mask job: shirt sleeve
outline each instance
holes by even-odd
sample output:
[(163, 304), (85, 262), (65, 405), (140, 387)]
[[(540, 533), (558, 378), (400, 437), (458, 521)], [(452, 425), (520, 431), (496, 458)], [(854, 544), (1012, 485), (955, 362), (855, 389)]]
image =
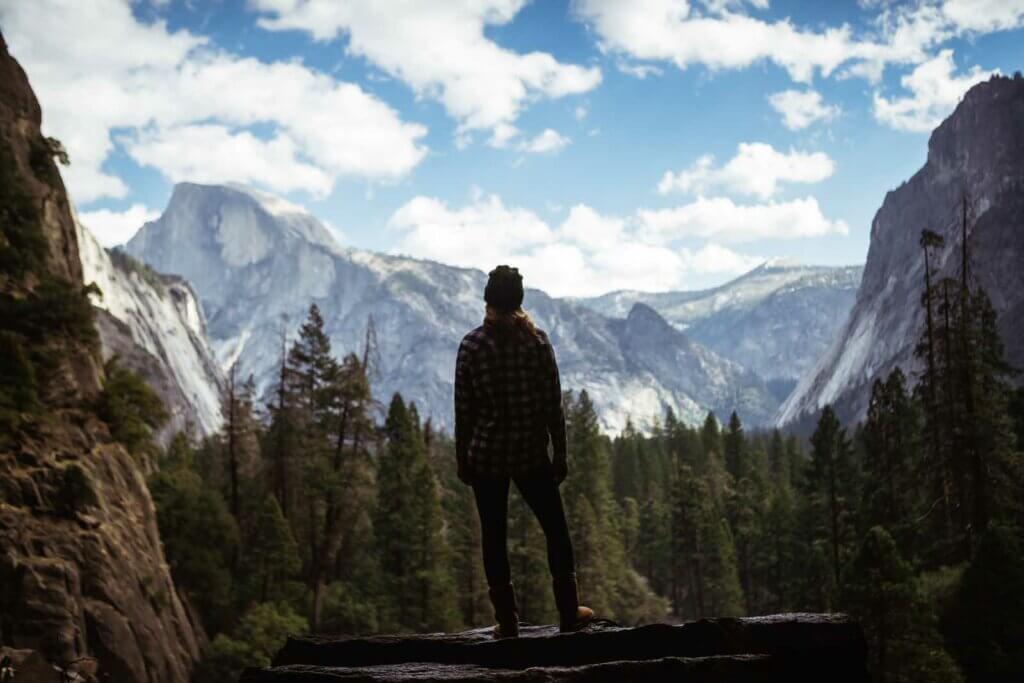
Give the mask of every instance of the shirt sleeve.
[(565, 458), (567, 450), (567, 443), (565, 417), (563, 405), (563, 398), (558, 367), (553, 347), (545, 334), (545, 351), (548, 357), (549, 362), (547, 382), (548, 394), (546, 401), (548, 405), (547, 418), (547, 428), (551, 439), (554, 456), (558, 458)]
[(470, 364), (471, 356), (467, 345), (464, 341), (459, 348), (456, 362), (454, 395), (456, 456), (460, 466), (465, 466), (468, 462), (469, 446), (472, 436), (476, 418), (475, 411), (475, 404)]

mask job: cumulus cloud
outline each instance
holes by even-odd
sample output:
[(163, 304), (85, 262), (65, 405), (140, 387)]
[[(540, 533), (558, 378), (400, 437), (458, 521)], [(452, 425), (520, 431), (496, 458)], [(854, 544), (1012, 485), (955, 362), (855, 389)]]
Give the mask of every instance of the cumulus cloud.
[(787, 153), (777, 151), (771, 145), (763, 143), (740, 143), (736, 155), (722, 166), (716, 166), (713, 155), (705, 155), (696, 160), (690, 167), (676, 173), (669, 171), (664, 174), (657, 188), (660, 194), (679, 192), (703, 195), (715, 190), (722, 190), (730, 194), (750, 195), (765, 199), (775, 196), (785, 183), (817, 183), (831, 176), (836, 166), (831, 158), (823, 152), (805, 153), (791, 150)]
[[(593, 30), (602, 49), (621, 58), (651, 62), (670, 62), (682, 70), (698, 64), (712, 70), (741, 69), (760, 62), (770, 62), (787, 71), (792, 80), (806, 84), (817, 74), (861, 77), (877, 83), (887, 64), (914, 65), (930, 59), (932, 50), (950, 38), (1013, 29), (1024, 25), (1024, 0), (924, 0), (912, 3), (886, 3), (869, 29), (856, 34), (848, 24), (817, 29), (796, 26), (787, 19), (772, 21), (750, 16), (740, 1), (716, 0), (692, 3), (687, 0), (646, 0), (626, 3), (619, 0), (576, 0), (574, 13)], [(752, 2), (754, 9), (763, 9), (761, 2)]]
[(551, 153), (556, 152), (570, 144), (571, 140), (552, 129), (546, 129), (532, 138), (524, 139), (520, 132), (514, 125), (502, 123), (495, 127), (488, 141), (489, 145), (498, 149), (513, 148), (521, 152), (536, 154)]
[(103, 209), (78, 213), (78, 218), (81, 223), (86, 226), (97, 239), (101, 245), (108, 248), (124, 244), (147, 222), (155, 220), (159, 217), (159, 212), (148, 208), (141, 204), (137, 203), (122, 211)]
[(838, 106), (824, 104), (821, 94), (813, 89), (801, 90), (789, 89), (769, 95), (769, 104), (782, 116), (784, 126), (790, 130), (802, 130), (819, 121), (830, 121), (837, 117), (842, 112)]
[(562, 63), (546, 52), (518, 53), (500, 46), (486, 35), (486, 28), (510, 23), (527, 0), (481, 0), (477, 2), (451, 2), (447, 0), (423, 0), (404, 4), (399, 12), (392, 4), (373, 0), (251, 0), (250, 4), (261, 13), (260, 26), (269, 30), (304, 30), (318, 40), (330, 40), (340, 36), (347, 38), (346, 53), (363, 57), (388, 74), (406, 83), (420, 96), (438, 100), (459, 123), (460, 131), (496, 129), (499, 125), (513, 123), (530, 100), (540, 97), (556, 98), (589, 91), (601, 83), (600, 69)]
[(827, 75), (849, 58), (854, 42), (849, 27), (828, 28), (820, 32), (800, 29), (787, 20), (766, 21), (735, 11), (739, 3), (718, 3), (709, 11), (700, 13), (685, 0), (648, 0), (644, 2), (622, 2), (618, 0), (580, 0), (575, 5), (576, 14), (593, 29), (603, 50), (643, 61), (667, 61), (682, 69), (698, 64), (713, 70), (745, 68), (759, 61), (770, 61), (785, 69), (794, 80), (807, 82), (818, 71)]
[(1024, 25), (1024, 0), (946, 0), (942, 5), (942, 14), (961, 31), (966, 31), (984, 33), (1015, 29)]
[(711, 239), (726, 243), (740, 243), (760, 240), (809, 238), (835, 234), (846, 235), (849, 227), (843, 220), (833, 221), (824, 216), (816, 199), (811, 197), (789, 201), (749, 205), (739, 205), (725, 197), (708, 198), (700, 197), (691, 203), (673, 208), (637, 211), (641, 232), (649, 241), (663, 241), (685, 237)]
[(738, 206), (726, 199), (702, 200), (674, 209), (637, 212), (629, 216), (606, 215), (585, 204), (574, 205), (559, 225), (550, 225), (530, 210), (507, 206), (497, 195), (476, 194), (466, 206), (454, 207), (436, 198), (418, 196), (395, 211), (388, 225), (399, 237), (394, 252), (485, 270), (500, 262), (514, 262), (523, 270), (530, 284), (557, 296), (590, 296), (617, 289), (656, 291), (689, 288), (712, 277), (738, 275), (756, 266), (763, 259), (722, 245), (764, 239), (790, 239), (846, 232), (845, 223), (826, 220), (813, 198), (786, 203)]
[[(0, 4), (0, 20), (12, 51), (27, 70), (45, 111), (44, 130), (63, 141), (73, 161), (66, 174), (73, 197), (81, 204), (102, 197), (124, 197), (128, 190), (123, 180), (103, 166), (121, 140), (139, 163), (149, 164), (173, 179), (181, 176), (188, 166), (224, 169), (228, 165), (218, 156), (226, 149), (239, 150), (254, 165), (246, 180), (281, 191), (300, 189), (319, 195), (328, 192), (338, 175), (385, 180), (404, 177), (427, 153), (420, 141), (427, 131), (419, 124), (404, 122), (390, 106), (352, 83), (343, 82), (293, 61), (268, 63), (227, 53), (185, 30), (171, 31), (163, 21), (145, 22), (135, 18), (128, 0), (101, 0), (69, 3), (53, 0)], [(238, 180), (238, 172), (214, 178), (211, 171), (206, 180)], [(215, 144), (206, 149), (196, 143), (203, 134)], [(176, 146), (175, 131), (189, 135)], [(292, 179), (281, 167), (297, 172)], [(270, 133), (256, 134), (254, 126)], [(162, 154), (151, 154), (158, 145)]]
[(544, 131), (533, 138), (525, 141), (520, 145), (519, 150), (532, 153), (548, 153), (555, 152), (565, 147), (570, 143), (570, 139), (549, 128)]
[(953, 110), (967, 90), (977, 83), (985, 80), (998, 71), (986, 71), (975, 65), (963, 75), (957, 76), (952, 50), (942, 50), (936, 57), (919, 65), (911, 73), (901, 77), (901, 84), (910, 94), (906, 96), (889, 99), (876, 92), (873, 98), (873, 115), (879, 121), (897, 129), (916, 132), (930, 132)]

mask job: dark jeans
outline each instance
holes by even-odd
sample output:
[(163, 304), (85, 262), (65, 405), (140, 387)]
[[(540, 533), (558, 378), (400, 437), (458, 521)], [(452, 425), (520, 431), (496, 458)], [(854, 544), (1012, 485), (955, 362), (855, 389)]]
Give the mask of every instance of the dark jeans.
[[(561, 577), (575, 571), (574, 554), (560, 494), (549, 467), (514, 479), (517, 489), (538, 520), (546, 537), (549, 568), (553, 577)], [(483, 558), (486, 576), (489, 586), (496, 587), (507, 585), (511, 578), (507, 547), (508, 500), (510, 479), (479, 479), (474, 480), (473, 486), (481, 525)]]

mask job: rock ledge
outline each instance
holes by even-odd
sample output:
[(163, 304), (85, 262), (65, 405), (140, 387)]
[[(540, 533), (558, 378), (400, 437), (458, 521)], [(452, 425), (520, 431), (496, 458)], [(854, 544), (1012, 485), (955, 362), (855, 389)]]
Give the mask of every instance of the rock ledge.
[(867, 682), (865, 641), (860, 626), (844, 615), (787, 614), (753, 618), (704, 620), (677, 625), (658, 624), (626, 629), (603, 620), (576, 634), (559, 634), (554, 626), (525, 626), (521, 639), (494, 641), (486, 628), (451, 634), (403, 635), (346, 638), (308, 637), (289, 639), (268, 669), (247, 668), (239, 683), (358, 681), (373, 682), (414, 681), (642, 681), (646, 680), (753, 681), (829, 680), (839, 683)]

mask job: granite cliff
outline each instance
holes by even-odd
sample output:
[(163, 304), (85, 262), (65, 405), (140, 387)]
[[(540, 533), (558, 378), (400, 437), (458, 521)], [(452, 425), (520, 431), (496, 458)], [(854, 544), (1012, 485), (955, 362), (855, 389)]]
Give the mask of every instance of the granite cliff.
[(80, 245), (70, 205), (54, 159), (63, 156), (59, 143), (40, 134), (41, 111), (24, 73), (0, 37), (0, 345), (0, 580), (0, 653), (17, 662), (43, 662), (75, 672), (83, 680), (109, 680), (124, 683), (175, 683), (187, 680), (205, 638), (172, 583), (158, 534), (154, 508), (139, 464), (115, 441), (92, 407), (104, 384), (104, 372), (79, 253)]
[(968, 238), (974, 261), (973, 274), (992, 300), (999, 317), (999, 327), (1008, 360), (1014, 367), (1024, 367), (1024, 138), (1024, 79), (996, 76), (971, 88), (952, 114), (930, 135), (926, 164), (909, 180), (888, 194), (872, 222), (870, 247), (856, 302), (835, 340), (810, 373), (806, 374), (775, 417), (779, 425), (808, 421), (826, 404), (833, 404), (842, 418), (852, 421), (863, 418), (872, 381), (899, 366), (913, 379), (917, 366), (912, 352), (925, 320), (921, 300), (924, 280), (924, 256), (918, 242), (923, 229), (929, 229), (944, 237), (944, 247), (936, 252), (935, 279), (955, 275), (961, 246), (960, 210), (962, 197), (968, 196), (970, 217)]

